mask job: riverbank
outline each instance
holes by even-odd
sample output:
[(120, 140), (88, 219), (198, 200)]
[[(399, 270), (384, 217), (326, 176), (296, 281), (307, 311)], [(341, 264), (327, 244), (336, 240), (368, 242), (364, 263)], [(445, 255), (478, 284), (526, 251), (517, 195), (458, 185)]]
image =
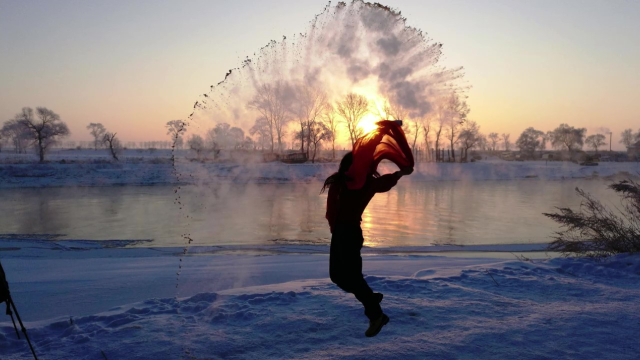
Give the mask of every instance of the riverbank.
[[(407, 255), (367, 255), (364, 260), (364, 272), (373, 289), (384, 293), (383, 308), (392, 320), (374, 340), (363, 336), (367, 323), (358, 301), (329, 282), (327, 254), (253, 256), (249, 255), (181, 255), (179, 249), (121, 248), (128, 244), (64, 244), (56, 250), (44, 239), (19, 243), (14, 249), (0, 252), (15, 301), (38, 353), (43, 358), (98, 359), (104, 354), (110, 359), (177, 359), (187, 355), (196, 359), (364, 358), (371, 359), (475, 358), (562, 359), (593, 358), (635, 359), (640, 349), (637, 338), (640, 333), (640, 287), (640, 256), (621, 255), (599, 263), (588, 259), (556, 259), (525, 261), (484, 258), (460, 258)], [(3, 359), (28, 359), (30, 355), (24, 339), (17, 340), (8, 317), (0, 318), (0, 351)]]
[[(146, 156), (124, 158), (119, 162), (87, 158), (72, 160), (63, 159), (42, 164), (34, 163), (0, 163), (0, 188), (99, 186), (134, 186), (204, 184), (220, 181), (243, 183), (264, 183), (317, 182), (322, 181), (336, 170), (337, 163), (296, 164), (272, 163), (201, 163), (178, 157), (175, 170), (168, 158)], [(550, 180), (621, 176), (636, 176), (640, 171), (640, 163), (602, 163), (598, 166), (582, 166), (574, 163), (534, 161), (524, 162), (490, 160), (471, 163), (417, 163), (414, 174), (408, 177), (409, 181), (473, 181), (535, 179)], [(395, 170), (395, 166), (382, 164), (382, 172)]]

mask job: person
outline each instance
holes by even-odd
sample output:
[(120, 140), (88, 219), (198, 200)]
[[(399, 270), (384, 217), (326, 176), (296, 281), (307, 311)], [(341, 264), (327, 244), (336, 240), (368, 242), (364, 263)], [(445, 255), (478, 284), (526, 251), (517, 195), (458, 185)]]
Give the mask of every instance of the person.
[(383, 298), (383, 294), (373, 292), (363, 277), (361, 251), (364, 241), (361, 225), (361, 217), (366, 207), (375, 194), (387, 192), (396, 185), (398, 180), (404, 175), (410, 175), (413, 171), (412, 167), (404, 168), (394, 173), (380, 176), (375, 170), (367, 175), (363, 186), (357, 189), (349, 189), (347, 184), (351, 179), (347, 174), (353, 162), (353, 153), (349, 152), (342, 158), (338, 172), (327, 178), (321, 192), (328, 188), (327, 211), (326, 215), (332, 235), (330, 249), (330, 280), (343, 290), (354, 295), (364, 305), (365, 313), (369, 320), (369, 327), (364, 334), (368, 337), (376, 336), (388, 322), (390, 317), (383, 313), (380, 303)]

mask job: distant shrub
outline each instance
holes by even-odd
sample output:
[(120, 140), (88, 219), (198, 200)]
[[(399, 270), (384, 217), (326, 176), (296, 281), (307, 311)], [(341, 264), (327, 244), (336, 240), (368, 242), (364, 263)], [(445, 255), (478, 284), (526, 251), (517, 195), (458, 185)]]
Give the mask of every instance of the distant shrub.
[(577, 213), (568, 208), (558, 208), (558, 213), (543, 213), (548, 217), (559, 223), (563, 229), (555, 234), (553, 242), (549, 245), (548, 250), (560, 252), (565, 256), (573, 255), (600, 258), (620, 253), (640, 253), (640, 185), (632, 180), (623, 180), (610, 185), (609, 188), (615, 191), (621, 197), (622, 207), (614, 211), (607, 208), (589, 194), (576, 187), (577, 193), (584, 199)]

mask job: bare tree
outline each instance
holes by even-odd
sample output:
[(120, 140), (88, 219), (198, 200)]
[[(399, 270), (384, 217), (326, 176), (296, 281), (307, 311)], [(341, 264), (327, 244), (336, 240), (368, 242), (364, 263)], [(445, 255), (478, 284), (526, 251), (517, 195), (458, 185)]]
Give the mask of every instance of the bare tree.
[(318, 147), (319, 147), (320, 143), (326, 139), (330, 136), (330, 129), (326, 125), (326, 124), (320, 121), (314, 121), (309, 130), (310, 138), (310, 143), (313, 147), (312, 158), (312, 163), (314, 163)]
[(488, 135), (488, 139), (490, 140), (490, 151), (494, 152), (497, 150), (497, 146), (499, 141), (499, 137), (498, 133), (494, 132), (492, 132)]
[(264, 84), (258, 88), (254, 97), (248, 104), (249, 108), (258, 111), (267, 122), (269, 129), (271, 144), (271, 153), (274, 153), (274, 134), (278, 144), (278, 152), (282, 151), (282, 139), (284, 136), (284, 127), (289, 119), (288, 114), (291, 107), (291, 99), (294, 96), (293, 91), (289, 86), (280, 82), (273, 84)]
[(304, 85), (297, 88), (297, 99), (296, 106), (291, 107), (293, 115), (299, 119), (300, 127), (301, 152), (305, 152), (304, 144), (306, 138), (307, 147), (306, 152), (309, 156), (309, 150), (311, 133), (310, 132), (315, 123), (321, 119), (327, 108), (327, 97), (326, 93), (308, 85)]
[(634, 134), (632, 129), (625, 129), (621, 134), (621, 139), (619, 142), (628, 148), (632, 146), (634, 142)]
[(510, 139), (510, 134), (506, 133), (501, 134), (501, 138), (503, 142), (504, 150), (506, 151), (510, 151), (511, 146)]
[(220, 147), (220, 145), (218, 142), (218, 137), (215, 128), (210, 128), (206, 133), (204, 141), (205, 143), (205, 148), (207, 148), (215, 152), (219, 151)]
[(116, 133), (106, 132), (103, 136), (103, 142), (105, 143), (109, 150), (112, 157), (117, 161), (119, 161), (118, 154), (121, 152), (122, 148), (120, 140), (116, 137)]
[(436, 118), (435, 133), (435, 143), (436, 161), (443, 161), (443, 159), (441, 159), (440, 150), (440, 141), (443, 130), (445, 126), (446, 118), (444, 114), (442, 113), (442, 109), (440, 109), (439, 113), (438, 113)]
[(60, 120), (60, 116), (54, 112), (44, 107), (37, 107), (35, 118), (32, 108), (24, 107), (22, 112), (16, 115), (15, 120), (27, 129), (31, 135), (37, 147), (40, 163), (44, 162), (44, 157), (49, 148), (61, 137), (69, 135), (69, 130), (66, 124)]
[(415, 120), (406, 120), (406, 124), (404, 121), (403, 125), (407, 124), (407, 127), (409, 135), (413, 137), (411, 148), (412, 148), (412, 151), (415, 155), (416, 149), (416, 144), (421, 128), (421, 123)]
[(591, 135), (586, 138), (585, 142), (587, 145), (591, 147), (595, 150), (596, 154), (598, 153), (598, 147), (606, 145), (605, 139), (606, 141), (606, 139), (605, 135), (599, 134), (594, 134), (596, 135)]
[(409, 111), (405, 109), (402, 105), (392, 102), (385, 100), (382, 105), (382, 109), (377, 108), (379, 107), (374, 106), (371, 108), (374, 115), (375, 115), (381, 120), (404, 120), (408, 119)]
[(575, 128), (566, 124), (561, 124), (559, 127), (548, 133), (548, 136), (552, 144), (555, 148), (559, 148), (566, 147), (569, 153), (571, 154), (577, 149), (581, 148), (584, 143), (584, 137), (586, 132), (586, 128)]
[(475, 121), (467, 121), (464, 126), (461, 130), (458, 139), (463, 149), (462, 160), (466, 161), (468, 158), (468, 150), (477, 146), (480, 139), (479, 132), (479, 127)]
[(433, 124), (429, 118), (425, 118), (422, 123), (422, 129), (426, 150), (426, 159), (427, 161), (431, 161), (430, 143), (430, 134), (432, 130), (432, 124)]
[(103, 137), (106, 131), (105, 127), (100, 123), (91, 123), (86, 127), (90, 132), (90, 133), (94, 138), (94, 150), (97, 150), (97, 147), (102, 143)]
[(475, 147), (480, 149), (484, 151), (487, 151), (488, 149), (488, 141), (485, 135), (480, 133), (479, 135), (478, 133), (478, 141), (476, 146)]
[(330, 140), (332, 144), (332, 159), (336, 159), (335, 152), (335, 141), (338, 135), (338, 120), (333, 108), (331, 105), (327, 105), (326, 111), (324, 115), (325, 123), (329, 131), (329, 134), (327, 140)]
[(448, 121), (447, 123), (448, 127), (448, 132), (450, 143), (451, 153), (452, 159), (455, 163), (455, 151), (454, 144), (457, 138), (458, 134), (458, 127), (462, 125), (465, 121), (469, 112), (469, 109), (465, 101), (461, 99), (459, 94), (453, 93), (449, 99), (447, 103)]
[(359, 127), (360, 122), (364, 116), (369, 112), (369, 102), (364, 96), (353, 93), (348, 93), (344, 99), (336, 104), (336, 111), (343, 119), (344, 124), (348, 130), (353, 147), (357, 139), (362, 136), (363, 132), (362, 128)]

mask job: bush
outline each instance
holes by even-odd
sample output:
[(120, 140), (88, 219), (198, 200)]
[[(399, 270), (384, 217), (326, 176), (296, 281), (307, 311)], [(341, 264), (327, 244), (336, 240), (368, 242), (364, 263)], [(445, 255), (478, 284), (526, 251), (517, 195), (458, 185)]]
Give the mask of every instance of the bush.
[(560, 252), (565, 256), (573, 255), (600, 258), (620, 253), (635, 253), (640, 252), (640, 185), (632, 180), (623, 180), (608, 186), (621, 196), (622, 207), (613, 211), (607, 208), (589, 194), (576, 187), (577, 192), (583, 199), (579, 211), (575, 212), (568, 208), (557, 208), (559, 213), (543, 213), (548, 217), (559, 223), (564, 230), (555, 233), (553, 242), (549, 245), (548, 250)]

